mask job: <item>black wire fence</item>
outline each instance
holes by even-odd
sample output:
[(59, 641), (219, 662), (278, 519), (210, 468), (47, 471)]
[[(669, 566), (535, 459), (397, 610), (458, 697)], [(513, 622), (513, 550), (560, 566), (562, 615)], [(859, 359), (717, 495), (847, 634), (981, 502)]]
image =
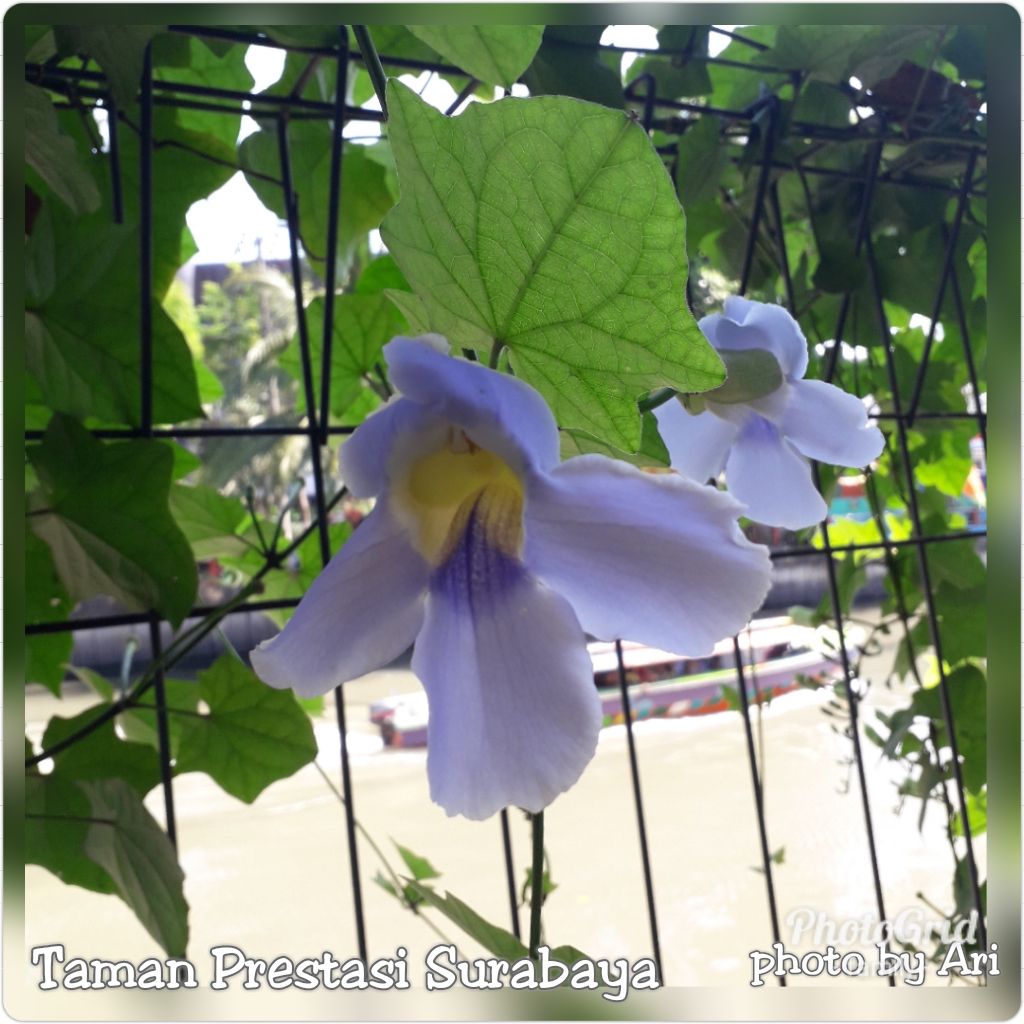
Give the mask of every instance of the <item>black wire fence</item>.
[[(868, 543), (832, 543), (830, 520), (820, 523), (820, 544), (775, 545), (770, 553), (774, 561), (811, 560), (825, 568), (841, 676), (837, 689), (846, 705), (874, 898), (880, 922), (888, 922), (880, 863), (886, 855), (877, 845), (859, 717), (864, 683), (855, 677), (855, 655), (849, 648), (837, 559), (866, 552), (883, 561), (898, 588), (901, 579), (891, 563), (896, 552), (914, 550), (930, 641), (935, 649), (942, 717), (951, 750), (952, 798), (941, 784), (950, 815), (960, 812), (971, 901), (978, 920), (978, 945), (985, 949), (985, 907), (957, 747), (957, 727), (942, 655), (943, 629), (935, 603), (929, 557), (936, 545), (977, 543), (978, 530), (925, 531), (914, 480), (914, 451), (907, 434), (917, 422), (971, 421), (986, 441), (985, 405), (969, 331), (957, 248), (968, 202), (985, 198), (975, 170), (986, 143), (969, 130), (944, 134), (941, 143), (954, 165), (944, 180), (881, 171), (884, 147), (913, 139), (877, 117), (869, 129), (856, 123), (846, 128), (789, 120), (785, 131), (805, 141), (872, 140), (859, 170), (820, 165), (779, 152), (781, 105), (776, 95), (767, 95), (737, 110), (662, 98), (653, 75), (644, 73), (627, 86), (624, 95), (668, 162), (672, 161), (678, 142), (704, 116), (720, 117), (738, 134), (762, 132), (754, 195), (743, 248), (738, 292), (747, 292), (759, 245), (775, 253), (789, 309), (798, 314), (787, 252), (781, 178), (788, 174), (841, 179), (856, 184), (860, 198), (853, 253), (864, 260), (878, 340), (869, 357), (883, 359), (892, 407), (877, 410), (877, 420), (892, 427), (893, 462), (903, 474), (911, 528), (907, 537)], [(142, 79), (139, 134), (139, 293), (152, 295), (154, 109), (161, 107), (250, 116), (275, 125), (285, 206), (306, 418), (302, 425), (155, 427), (153, 421), (153, 330), (151, 302), (141, 301), (140, 426), (93, 431), (97, 438), (238, 439), (260, 435), (307, 438), (316, 521), (278, 556), (278, 565), (314, 532), (323, 564), (332, 556), (327, 518), (345, 497), (344, 488), (332, 491), (322, 455), (329, 438), (354, 429), (331, 423), (331, 364), (334, 333), (335, 260), (326, 260), (318, 395), (312, 346), (306, 314), (299, 227), (299, 203), (292, 176), (290, 125), (308, 119), (332, 125), (326, 251), (335, 253), (340, 213), (348, 199), (342, 190), (343, 125), (384, 120), (381, 112), (347, 104), (342, 86), (331, 103), (290, 95), (246, 92), (157, 78), (147, 57)], [(871, 229), (873, 207), (882, 185), (944, 194), (955, 200), (944, 227), (946, 246), (925, 343), (910, 390), (900, 381)], [(49, 63), (26, 65), (26, 80), (79, 105), (99, 103), (108, 109), (110, 183), (116, 219), (124, 214), (119, 134), (127, 129), (103, 73)], [(925, 408), (923, 395), (937, 328), (950, 295), (967, 368), (970, 402), (968, 411)], [(744, 660), (738, 639), (734, 639), (733, 656), (773, 942), (781, 941), (770, 841), (750, 706), (762, 698)], [(367, 930), (357, 836), (358, 791), (353, 787), (347, 738), (345, 694), (340, 686), (334, 693), (356, 945), (362, 959), (367, 956)], [(661, 971), (661, 944), (640, 770), (622, 648), (617, 644), (619, 677), (652, 955)], [(348, 81), (350, 65), (365, 66), (364, 54), (349, 45), (348, 29), (340, 25), (334, 46), (285, 44), (256, 31), (178, 24), (170, 29), (184, 36), (279, 48), (333, 63), (338, 84)], [(156, 613), (119, 613), (28, 624), (28, 634), (97, 631), (127, 625), (146, 625), (154, 661), (165, 650)], [(153, 678), (167, 833), (176, 842), (173, 774), (162, 672)], [(260, 599), (249, 594), (227, 605), (198, 604), (187, 618), (217, 623), (227, 616), (294, 607), (298, 599)], [(391, 73), (430, 71), (464, 77), (466, 85), (446, 113), (455, 115), (478, 83), (456, 67), (382, 53), (379, 60)], [(502, 811), (496, 850), (503, 856), (514, 935), (521, 933), (508, 813)], [(854, 298), (849, 292), (842, 297), (822, 378), (834, 380)], [(794, 75), (791, 70), (704, 56), (695, 59), (758, 74)], [(728, 32), (756, 56), (764, 44)], [(25, 439), (38, 440), (43, 432), (29, 430)], [(607, 53), (630, 49), (605, 46)], [(115, 701), (107, 717), (120, 711)]]

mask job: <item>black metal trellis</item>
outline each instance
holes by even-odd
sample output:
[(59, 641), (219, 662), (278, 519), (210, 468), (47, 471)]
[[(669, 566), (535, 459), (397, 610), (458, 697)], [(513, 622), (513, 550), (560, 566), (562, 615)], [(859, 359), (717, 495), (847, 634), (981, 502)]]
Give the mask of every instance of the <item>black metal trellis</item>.
[[(321, 450), (331, 436), (348, 434), (353, 428), (330, 424), (330, 365), (334, 326), (335, 261), (327, 259), (320, 393), (315, 394), (311, 348), (305, 316), (298, 244), (298, 205), (291, 178), (288, 122), (313, 118), (332, 124), (331, 181), (328, 203), (328, 253), (335, 252), (341, 204), (342, 125), (351, 121), (380, 122), (384, 114), (345, 104), (344, 86), (350, 61), (367, 62), (359, 49), (349, 50), (347, 27), (340, 26), (337, 46), (284, 45), (256, 32), (182, 24), (170, 28), (179, 33), (272, 47), (336, 61), (338, 86), (333, 102), (312, 101), (296, 94), (273, 96), (154, 78), (148, 48), (141, 87), (140, 125), (131, 127), (140, 137), (140, 427), (93, 430), (96, 438), (226, 438), (258, 435), (307, 437), (314, 480), (317, 536), (323, 564), (331, 557), (327, 517), (343, 492), (327, 498)], [(250, 115), (276, 124), (290, 243), (290, 264), (298, 321), (306, 425), (289, 426), (156, 428), (153, 424), (152, 297), (153, 113), (156, 106)], [(746, 290), (761, 233), (775, 236), (788, 306), (793, 310), (793, 285), (786, 260), (785, 229), (775, 175), (795, 171), (859, 182), (863, 188), (853, 250), (864, 257), (894, 407), (875, 416), (894, 425), (913, 529), (910, 539), (833, 546), (827, 521), (821, 525), (822, 546), (796, 545), (772, 550), (772, 559), (817, 558), (825, 565), (837, 632), (875, 898), (881, 923), (887, 920), (858, 724), (859, 695), (846, 645), (835, 558), (839, 553), (876, 552), (888, 559), (901, 547), (915, 549), (931, 640), (937, 656), (942, 714), (952, 753), (953, 787), (964, 831), (966, 858), (981, 947), (985, 946), (984, 910), (959, 761), (955, 724), (941, 652), (941, 630), (932, 594), (928, 550), (932, 544), (977, 541), (977, 531), (956, 531), (923, 536), (906, 431), (918, 420), (974, 421), (986, 444), (986, 421), (955, 260), (961, 225), (969, 199), (986, 195), (974, 179), (975, 164), (986, 143), (979, 136), (944, 134), (941, 141), (963, 153), (964, 169), (959, 185), (880, 171), (885, 142), (906, 142), (906, 135), (889, 133), (883, 121), (861, 173), (777, 159), (774, 151), (779, 103), (773, 95), (740, 111), (658, 98), (654, 76), (644, 74), (625, 89), (626, 97), (640, 102), (642, 125), (679, 134), (696, 118), (710, 113), (747, 128), (765, 108), (767, 121), (741, 275), (741, 293)], [(901, 399), (870, 229), (870, 217), (877, 184), (942, 191), (958, 199), (952, 223), (943, 225), (946, 250), (926, 342), (908, 403)], [(918, 408), (947, 289), (957, 318), (973, 403), (971, 412), (933, 411)], [(114, 103), (102, 73), (48, 64), (26, 65), (26, 80), (67, 96), (75, 106), (86, 100), (101, 102), (108, 111), (110, 170), (114, 220), (124, 219), (119, 133), (128, 122)], [(636, 744), (621, 652), (618, 646), (620, 678), (652, 950), (661, 974), (661, 955), (653, 879)], [(343, 694), (334, 691), (358, 954), (365, 959), (367, 946)], [(734, 656), (773, 937), (779, 942), (778, 918), (765, 811), (750, 720), (743, 661), (738, 640), (734, 639)], [(75, 618), (66, 621), (28, 624), (28, 634), (54, 633), (147, 623), (154, 660), (161, 656), (160, 621), (152, 612)], [(166, 704), (160, 671), (154, 681), (167, 832), (176, 841)], [(456, 67), (381, 54), (381, 62), (392, 69), (460, 74), (467, 81), (446, 113), (454, 115), (478, 83)], [(520, 934), (509, 815), (501, 812), (501, 838), (513, 933)], [(870, 141), (865, 133), (794, 121), (790, 130), (807, 139)], [(834, 379), (853, 295), (843, 298), (823, 379)], [(232, 607), (227, 614), (294, 607), (297, 599), (254, 600)], [(758, 74), (793, 74), (787, 70), (704, 57), (708, 63), (747, 69)], [(219, 616), (219, 607), (198, 605), (189, 618)], [(758, 51), (765, 47), (736, 33), (724, 33)], [(26, 431), (26, 440), (37, 440), (42, 432)]]

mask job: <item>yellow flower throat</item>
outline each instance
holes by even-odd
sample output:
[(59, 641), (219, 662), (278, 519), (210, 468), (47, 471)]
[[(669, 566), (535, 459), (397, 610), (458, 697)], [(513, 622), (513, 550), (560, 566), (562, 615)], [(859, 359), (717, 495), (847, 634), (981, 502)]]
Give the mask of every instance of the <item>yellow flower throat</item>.
[(519, 478), (501, 458), (478, 446), (460, 429), (452, 428), (443, 447), (416, 460), (393, 492), (393, 499), (412, 527), (415, 546), (433, 567), (443, 565), (456, 549), (472, 517), (485, 543), (511, 557), (520, 556), (523, 542), (523, 490)]

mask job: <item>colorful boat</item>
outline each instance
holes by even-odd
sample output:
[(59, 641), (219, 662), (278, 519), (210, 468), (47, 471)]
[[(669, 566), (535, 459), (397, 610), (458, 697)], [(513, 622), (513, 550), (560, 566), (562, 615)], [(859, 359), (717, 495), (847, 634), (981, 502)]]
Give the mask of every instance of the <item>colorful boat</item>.
[[(622, 642), (623, 664), (632, 719), (679, 718), (725, 711), (736, 704), (729, 691), (736, 688), (735, 654), (732, 637), (718, 642), (711, 654), (703, 658), (689, 658), (634, 643)], [(738, 638), (748, 697), (751, 705), (797, 689), (805, 679), (820, 683), (835, 675), (835, 634), (826, 627), (815, 629), (794, 624), (788, 616), (755, 620)], [(370, 719), (379, 727), (386, 746), (406, 748), (427, 745), (428, 707), (425, 693), (420, 691), (379, 700), (370, 705)], [(622, 724), (625, 720), (615, 643), (595, 642), (588, 645), (606, 726)], [(847, 633), (847, 647), (856, 646), (860, 638)]]

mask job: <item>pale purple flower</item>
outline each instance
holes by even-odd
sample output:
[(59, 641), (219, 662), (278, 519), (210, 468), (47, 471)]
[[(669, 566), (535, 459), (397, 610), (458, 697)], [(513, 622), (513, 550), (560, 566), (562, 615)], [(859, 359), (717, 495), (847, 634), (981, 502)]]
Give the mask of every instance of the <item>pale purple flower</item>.
[(739, 630), (764, 598), (770, 578), (767, 552), (745, 540), (736, 523), (742, 507), (732, 498), (669, 473), (650, 474), (603, 456), (587, 455), (560, 462), (557, 424), (542, 397), (521, 380), (445, 354), (447, 341), (431, 336), (393, 339), (384, 349), (397, 395), (359, 427), (341, 448), (342, 478), (355, 496), (378, 498), (374, 509), (310, 588), (281, 634), (252, 651), (253, 667), (268, 684), (311, 697), (384, 665), (415, 643), (412, 668), (426, 689), (429, 705), (428, 772), (432, 798), (449, 813), (480, 820), (511, 804), (536, 813), (575, 783), (594, 753), (602, 716), (584, 631), (605, 639), (625, 637), (682, 654), (706, 655), (719, 638)]
[(728, 490), (745, 505), (751, 520), (796, 530), (823, 521), (828, 507), (813, 483), (809, 459), (843, 467), (864, 467), (879, 455), (885, 445), (880, 430), (869, 422), (863, 400), (826, 382), (803, 379), (808, 363), (807, 342), (796, 321), (783, 307), (731, 296), (725, 303), (724, 313), (704, 317), (698, 325), (719, 354), (760, 348), (775, 357), (783, 374), (780, 386), (771, 393), (747, 402), (715, 402), (713, 391), (699, 397), (705, 410), (692, 416), (679, 401), (669, 401), (655, 410), (660, 432), (670, 454), (672, 467), (701, 483), (718, 476), (724, 468)]

